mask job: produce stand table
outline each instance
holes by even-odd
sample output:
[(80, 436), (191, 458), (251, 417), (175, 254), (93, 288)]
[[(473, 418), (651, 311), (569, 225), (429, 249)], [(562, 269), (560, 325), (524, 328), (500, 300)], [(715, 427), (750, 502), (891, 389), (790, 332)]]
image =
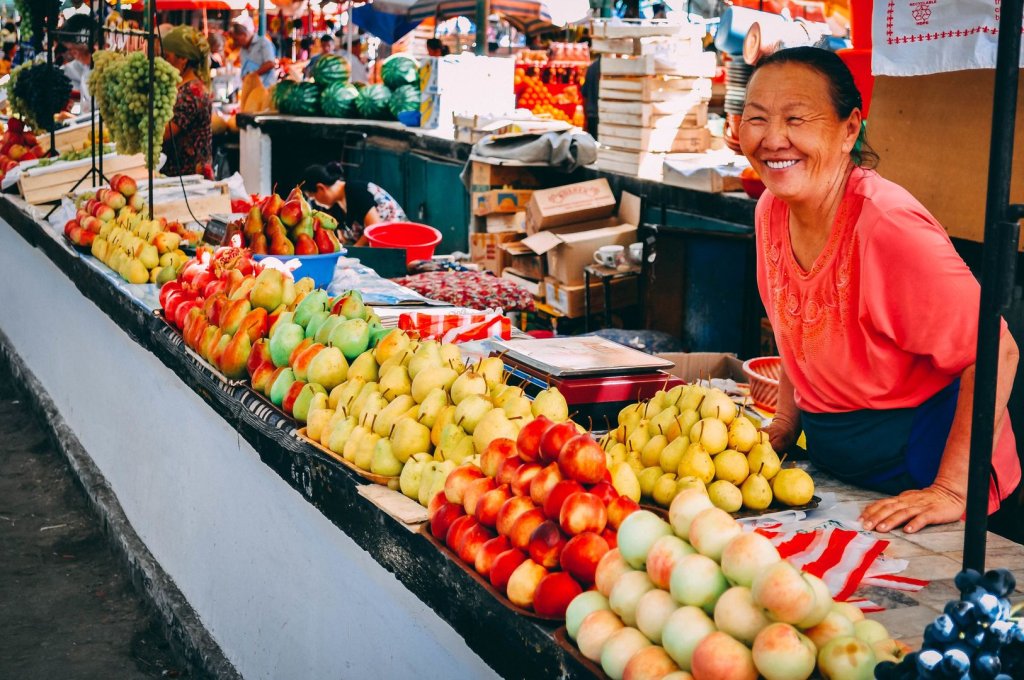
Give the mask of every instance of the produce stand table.
[[(243, 388), (228, 385), (182, 351), (178, 339), (153, 312), (155, 287), (119, 285), (86, 257), (70, 249), (37, 212), (15, 197), (0, 197), (0, 270), (5, 271), (0, 317), (0, 354), (8, 361), (71, 463), (137, 581), (194, 662), (227, 677), (411, 677), (437, 678), (530, 677), (587, 677), (586, 669), (556, 644), (550, 627), (510, 613), (467, 573), (409, 527), (392, 518), (361, 493), (362, 479), (294, 436), (294, 425), (283, 421)], [(915, 644), (927, 623), (953, 595), (951, 578), (959, 567), (963, 525), (949, 525), (910, 537), (894, 534), (890, 554), (911, 560), (907, 575), (934, 580), (919, 594), (872, 590), (860, 593), (889, 608), (877, 617), (898, 637)], [(1013, 568), (1024, 588), (1024, 548), (990, 536), (989, 565)], [(874, 496), (818, 478), (819, 490), (862, 504)]]

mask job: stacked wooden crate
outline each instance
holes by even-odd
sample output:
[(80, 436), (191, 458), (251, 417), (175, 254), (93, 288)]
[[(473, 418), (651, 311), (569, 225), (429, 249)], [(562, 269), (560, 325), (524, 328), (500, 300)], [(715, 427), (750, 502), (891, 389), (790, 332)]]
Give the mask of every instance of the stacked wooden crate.
[(711, 136), (707, 124), (707, 109), (711, 94), (711, 81), (716, 65), (714, 53), (703, 51), (704, 25), (658, 21), (620, 21), (595, 23), (592, 50), (601, 54), (601, 77), (599, 89), (598, 166), (603, 169), (658, 180), (662, 178), (664, 156), (668, 153), (700, 153), (710, 148)]

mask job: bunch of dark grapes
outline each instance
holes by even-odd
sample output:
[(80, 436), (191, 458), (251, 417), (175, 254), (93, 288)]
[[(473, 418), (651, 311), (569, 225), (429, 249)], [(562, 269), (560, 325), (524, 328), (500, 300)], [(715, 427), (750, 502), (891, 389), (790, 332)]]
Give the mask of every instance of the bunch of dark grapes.
[(1008, 598), (1016, 586), (1015, 577), (1005, 569), (991, 570), (983, 576), (974, 570), (961, 571), (954, 581), (961, 594), (961, 600), (948, 602), (943, 613), (925, 628), (922, 649), (903, 658), (899, 664), (887, 661), (876, 665), (875, 676), (879, 680), (965, 680), (1019, 680), (1024, 677), (1024, 626), (1020, 620), (1011, 618), (1011, 606)]

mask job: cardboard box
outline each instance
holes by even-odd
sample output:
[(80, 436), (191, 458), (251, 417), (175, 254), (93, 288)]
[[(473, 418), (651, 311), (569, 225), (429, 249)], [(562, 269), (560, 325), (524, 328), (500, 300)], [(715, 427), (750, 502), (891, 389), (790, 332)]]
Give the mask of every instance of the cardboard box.
[(521, 243), (536, 253), (547, 255), (547, 274), (564, 285), (581, 285), (584, 280), (584, 267), (593, 263), (593, 253), (598, 247), (614, 244), (627, 246), (637, 240), (637, 228), (640, 218), (640, 198), (624, 191), (618, 215), (600, 220), (579, 223), (541, 231), (527, 237)]
[[(569, 318), (578, 318), (585, 315), (586, 302), (585, 297), (586, 286), (582, 285), (566, 285), (549, 276), (544, 282), (546, 304)], [(615, 310), (638, 304), (638, 281), (635, 276), (611, 281), (609, 285), (611, 297), (611, 308)], [(591, 313), (604, 312), (604, 289), (601, 281), (592, 281), (590, 288)]]
[(743, 373), (742, 368), (743, 361), (739, 359), (733, 354), (709, 352), (694, 352), (692, 353), (661, 353), (656, 356), (673, 362), (674, 367), (667, 372), (688, 382), (712, 378), (723, 378), (732, 379), (738, 382), (748, 382), (747, 376)]
[(475, 192), (507, 187), (516, 188), (534, 188), (540, 186), (531, 168), (515, 166), (490, 164), (478, 161), (471, 161), (471, 190)]
[(593, 180), (533, 192), (527, 208), (527, 232), (532, 233), (545, 229), (609, 217), (615, 212), (616, 201), (606, 177)]
[(528, 290), (535, 299), (542, 301), (545, 299), (545, 290), (544, 281), (532, 280), (521, 275), (521, 273), (512, 268), (506, 267), (501, 274), (501, 278), (509, 280), (526, 290)]
[(719, 166), (710, 164), (713, 160), (706, 154), (679, 154), (666, 157), (663, 165), (664, 171), (663, 184), (712, 193), (742, 190), (742, 183), (733, 165)]
[(501, 233), (495, 234), (483, 233), (470, 234), (470, 255), (472, 261), (499, 276), (507, 263), (507, 253), (500, 247), (504, 243), (516, 239), (520, 235), (512, 233)]
[(525, 211), (519, 211), (514, 213), (500, 214), (495, 214), (489, 215), (483, 218), (485, 222), (485, 231), (488, 233), (525, 233), (526, 230)]
[(511, 268), (525, 278), (541, 282), (547, 274), (547, 255), (536, 253), (520, 241), (502, 243), (501, 248), (507, 255), (505, 260), (506, 268)]
[(525, 210), (534, 192), (530, 190), (508, 189), (496, 189), (487, 191), (474, 191), (472, 195), (472, 206), (474, 215), (483, 216), (506, 213), (514, 213)]

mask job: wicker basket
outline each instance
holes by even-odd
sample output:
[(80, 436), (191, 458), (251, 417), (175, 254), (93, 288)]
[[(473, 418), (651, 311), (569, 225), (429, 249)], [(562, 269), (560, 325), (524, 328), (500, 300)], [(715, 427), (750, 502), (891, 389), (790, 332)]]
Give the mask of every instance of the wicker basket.
[(757, 407), (768, 411), (775, 412), (777, 406), (779, 387), (779, 380), (782, 368), (781, 357), (755, 357), (744, 362), (742, 367), (744, 374), (749, 377), (751, 395)]

